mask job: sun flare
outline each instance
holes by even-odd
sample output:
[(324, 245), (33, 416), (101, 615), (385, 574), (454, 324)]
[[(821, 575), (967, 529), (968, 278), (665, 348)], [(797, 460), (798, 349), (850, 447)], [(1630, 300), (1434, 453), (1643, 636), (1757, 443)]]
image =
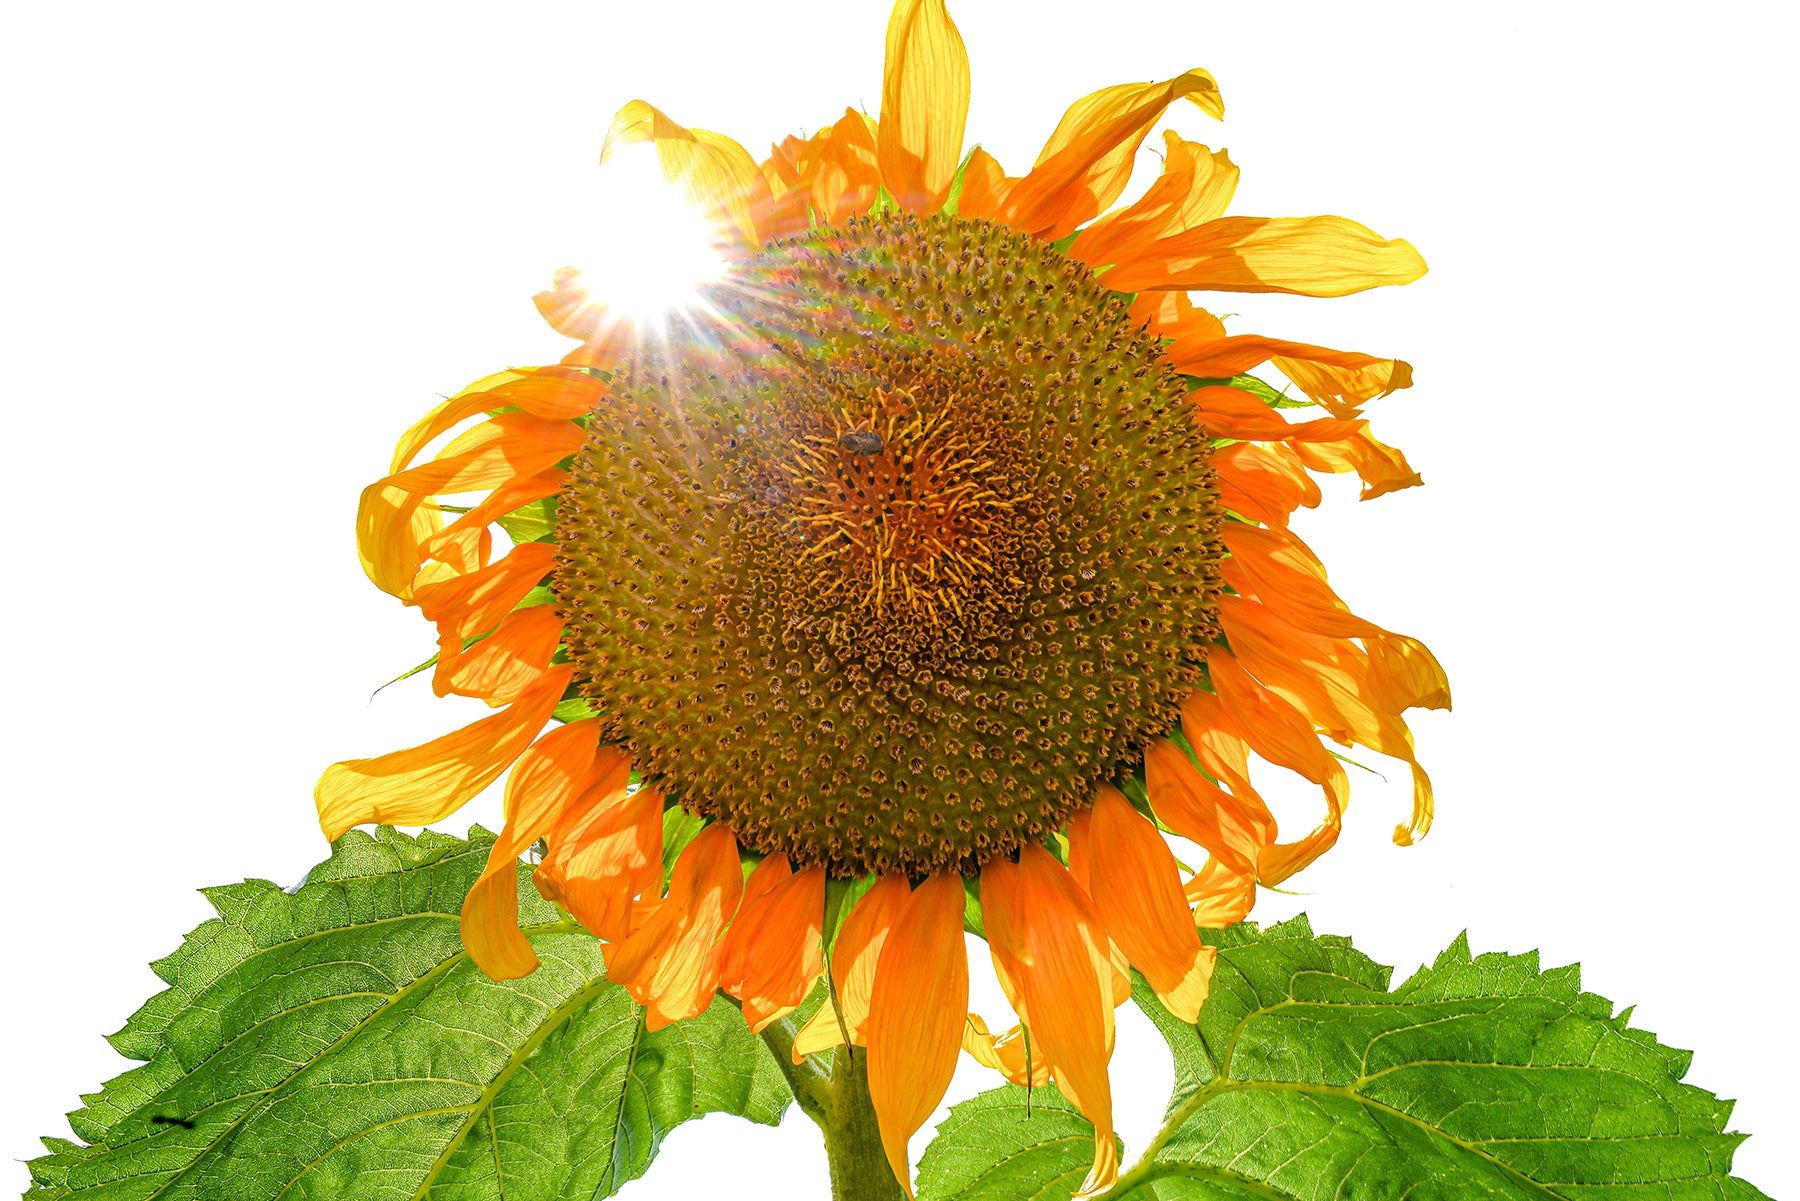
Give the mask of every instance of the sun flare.
[(613, 318), (623, 318), (640, 329), (659, 324), (669, 315), (693, 306), (700, 287), (721, 277), (726, 263), (719, 252), (724, 236), (665, 180), (653, 148), (635, 144), (608, 155), (601, 169), (594, 210), (582, 215), (585, 226), (599, 232), (598, 239), (581, 247), (562, 279), (585, 295), (592, 306)]

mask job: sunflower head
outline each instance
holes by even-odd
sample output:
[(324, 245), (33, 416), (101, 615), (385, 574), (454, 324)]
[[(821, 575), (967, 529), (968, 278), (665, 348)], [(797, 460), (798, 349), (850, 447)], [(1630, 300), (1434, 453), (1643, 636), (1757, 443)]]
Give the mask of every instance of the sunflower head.
[[(722, 988), (758, 1031), (801, 1004), (830, 964), (829, 1001), (794, 1036), (796, 1057), (848, 1042), (867, 1048), (867, 1088), (895, 1176), (907, 1183), (906, 1141), (941, 1099), (960, 1048), (1020, 1084), (1056, 1084), (1097, 1130), (1090, 1193), (1116, 1176), (1106, 1061), (1134, 968), (1178, 1018), (1198, 1017), (1213, 963), (1196, 930), (1242, 919), (1257, 889), (1302, 869), (1336, 840), (1349, 785), (1331, 742), (1400, 758), (1413, 769), (1414, 813), (1395, 840), (1424, 833), (1433, 801), (1402, 713), (1449, 704), (1443, 672), (1423, 645), (1353, 614), (1289, 519), (1321, 499), (1313, 472), (1356, 472), (1369, 498), (1421, 482), (1399, 451), (1374, 440), (1360, 406), (1412, 381), (1404, 361), (1233, 331), (1188, 297), (1193, 290), (1340, 296), (1424, 273), (1414, 249), (1346, 219), (1225, 216), (1238, 174), (1227, 155), (1169, 132), (1161, 174), (1136, 202), (1116, 209), (1142, 138), (1177, 100), (1222, 118), (1218, 87), (1205, 71), (1102, 89), (1071, 105), (1024, 176), (963, 145), (969, 65), (942, 0), (898, 0), (889, 30), (880, 122), (855, 112), (756, 161), (735, 142), (635, 100), (617, 116), (607, 144), (651, 143), (671, 185), (724, 242), (725, 271), (661, 337), (617, 318), (572, 269), (536, 301), (553, 326), (580, 342), (562, 363), (479, 380), (406, 431), (389, 473), (363, 492), (357, 540), (368, 575), (437, 625), (436, 690), (483, 698), (496, 713), (421, 747), (332, 766), (317, 789), (323, 828), (436, 822), (506, 772), (507, 824), (464, 910), (464, 943), (490, 975), (523, 976), (538, 960), (517, 926), (516, 859), (541, 839), (535, 886), (610, 946), (607, 968), (659, 1025), (700, 1014)], [(964, 924), (984, 935), (1017, 1023), (997, 1034), (967, 1008)], [(1285, 839), (1251, 778), (1291, 770), (1321, 790), (1325, 811), (1313, 830)], [(1165, 829), (1205, 848), (1197, 871), (1177, 865)], [(414, 462), (428, 442), (466, 425), (433, 459)], [(1248, 373), (1266, 364), (1290, 382), (1280, 391)], [(466, 510), (438, 498), (483, 494)]]

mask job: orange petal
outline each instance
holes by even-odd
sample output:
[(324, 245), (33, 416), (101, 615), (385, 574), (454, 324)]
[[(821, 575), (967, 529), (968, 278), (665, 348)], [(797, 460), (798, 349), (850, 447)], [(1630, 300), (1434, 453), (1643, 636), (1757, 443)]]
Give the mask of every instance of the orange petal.
[(1292, 446), (1304, 441), (1344, 439), (1366, 429), (1367, 422), (1359, 420), (1322, 419), (1304, 422), (1289, 422), (1276, 410), (1250, 394), (1235, 387), (1219, 385), (1200, 388), (1189, 394), (1196, 420), (1212, 437), (1256, 441), (1288, 441)]
[(1090, 895), (1109, 935), (1144, 976), (1167, 1008), (1184, 1022), (1194, 1023), (1207, 994), (1213, 966), (1212, 948), (1202, 946), (1184, 896), (1176, 860), (1156, 828), (1142, 818), (1116, 789), (1103, 785), (1098, 789), (1089, 826), (1092, 853)]
[(1185, 293), (1151, 291), (1137, 294), (1127, 311), (1137, 320), (1146, 324), (1150, 332), (1162, 338), (1178, 340), (1191, 339), (1203, 343), (1226, 337), (1223, 322), (1213, 314), (1193, 304)]
[(1448, 710), (1452, 706), (1447, 676), (1431, 651), (1416, 639), (1402, 635), (1385, 633), (1378, 637), (1366, 639), (1365, 644), (1370, 661), (1370, 679), (1380, 690), (1380, 701), (1393, 712), (1413, 707)]
[(551, 830), (571, 803), (598, 781), (612, 778), (622, 783), (629, 773), (629, 760), (616, 748), (600, 747), (598, 718), (570, 723), (545, 735), (520, 757), (508, 779), (505, 795), (506, 824), (492, 849), (485, 869), (466, 897), (462, 909), (461, 938), (471, 958), (484, 973), (495, 979), (513, 979), (536, 969), (539, 960), (518, 927), (517, 860), (525, 850)]
[(1086, 1196), (1109, 1187), (1117, 1177), (1118, 1165), (1112, 1126), (1112, 1102), (1107, 1067), (1113, 1036), (1112, 972), (1105, 934), (1091, 904), (1067, 872), (1046, 850), (1029, 844), (1022, 848), (1018, 864), (998, 858), (982, 868), (982, 901), (986, 929), (996, 969), (1032, 1039), (1034, 1054), (1043, 1054), (1061, 1091), (1095, 1126), (1095, 1160), (1078, 1196)]
[(686, 200), (724, 232), (731, 231), (741, 246), (757, 246), (761, 241), (752, 212), (770, 204), (769, 187), (751, 156), (736, 141), (708, 130), (684, 128), (658, 109), (640, 100), (633, 100), (617, 112), (603, 144), (601, 162), (609, 160), (616, 144), (649, 141), (655, 145), (664, 177), (678, 189)]
[(352, 826), (373, 822), (420, 827), (442, 819), (480, 792), (514, 762), (543, 727), (571, 678), (573, 668), (561, 667), (546, 671), (538, 687), (503, 711), (426, 744), (373, 758), (340, 762), (327, 769), (316, 786), (315, 798), (324, 835), (333, 841)]
[(876, 131), (873, 123), (863, 114), (847, 108), (845, 115), (829, 129), (821, 132), (807, 147), (812, 154), (803, 164), (813, 215), (820, 224), (834, 224), (850, 216), (867, 211), (876, 200), (881, 183)]
[(1413, 381), (1411, 365), (1398, 359), (1380, 359), (1358, 364), (1340, 362), (1337, 357), (1344, 352), (1315, 353), (1323, 348), (1308, 348), (1311, 354), (1273, 356), (1269, 362), (1309, 397), (1319, 403), (1335, 416), (1350, 417), (1357, 415), (1358, 405), (1410, 387)]
[(862, 1026), (867, 1017), (879, 957), (898, 914), (909, 899), (911, 890), (904, 876), (883, 876), (860, 898), (840, 929), (831, 951), (831, 970), (835, 996), (796, 1034), (793, 1054), (797, 1063), (805, 1056), (843, 1043), (846, 1033), (851, 1044), (863, 1044)]
[(1355, 472), (1365, 485), (1358, 499), (1366, 501), (1391, 492), (1423, 484), (1423, 479), (1409, 465), (1403, 453), (1376, 440), (1365, 428), (1342, 439), (1296, 443), (1293, 448), (1310, 469), (1338, 473)]
[(492, 634), (449, 661), (441, 657), (432, 684), (437, 695), (454, 694), (480, 698), (492, 705), (510, 704), (535, 685), (549, 665), (562, 637), (562, 619), (553, 606), (545, 605), (509, 612)]
[(1261, 849), (1274, 841), (1276, 825), (1273, 817), (1254, 791), (1244, 790), (1241, 795), (1228, 794), (1203, 775), (1174, 744), (1158, 738), (1145, 747), (1146, 788), (1157, 817), (1178, 834), (1201, 845), (1233, 871), (1253, 874)]
[(425, 499), (431, 495), (496, 488), (543, 472), (578, 449), (585, 435), (580, 427), (568, 421), (545, 421), (525, 413), (505, 413), (488, 420), (456, 440), (438, 460), (397, 473), (365, 488), (359, 506), (357, 532), (359, 556), (370, 579), (388, 593), (408, 600), (421, 562), (420, 543), (437, 532), (435, 526), (422, 530), (415, 524)]
[(1349, 419), (1358, 415), (1357, 405), (1412, 385), (1411, 366), (1403, 361), (1253, 335), (1190, 337), (1180, 340), (1168, 350), (1169, 361), (1185, 374), (1207, 378), (1227, 378), (1244, 373), (1265, 362), (1271, 362), (1310, 398), (1324, 406), (1334, 417)]
[(1135, 244), (1182, 231), (1222, 216), (1236, 188), (1239, 172), (1224, 150), (1213, 152), (1204, 145), (1182, 139), (1172, 131), (1165, 131), (1166, 152), (1161, 175), (1135, 204), (1101, 218), (1080, 231), (1070, 249), (1070, 257), (1098, 267), (1108, 264)]
[(963, 170), (963, 185), (958, 197), (956, 214), (967, 219), (1000, 217), (1007, 193), (1019, 181), (1007, 177), (997, 161), (983, 149), (978, 147), (971, 151)]
[(1048, 140), (1030, 174), (1011, 189), (1006, 199), (1006, 221), (1018, 230), (1051, 241), (1062, 238), (1109, 207), (1124, 190), (1132, 170), (1134, 157), (1146, 133), (1173, 101), (1184, 96), (1214, 117), (1223, 116), (1223, 104), (1212, 76), (1196, 68), (1166, 82), (1117, 85), (1091, 93), (1071, 105)]
[(1270, 763), (1289, 768), (1324, 790), (1331, 822), (1335, 826), (1347, 799), (1348, 783), (1341, 763), (1325, 751), (1311, 722), (1286, 699), (1256, 682), (1231, 656), (1219, 654), (1208, 661), (1219, 702), (1249, 746)]
[(535, 542), (519, 545), (487, 567), (465, 575), (418, 584), (413, 599), (427, 619), (439, 625), (441, 660), (454, 661), (462, 652), (463, 640), (491, 630), (551, 571), (558, 548), (554, 543)]
[(1390, 685), (1372, 677), (1369, 655), (1347, 639), (1335, 639), (1294, 628), (1261, 603), (1240, 595), (1226, 595), (1220, 599), (1219, 615), (1235, 656), (1258, 680), (1284, 697), (1336, 741), (1357, 743), (1407, 762), (1412, 770), (1414, 791), (1412, 822), (1395, 831), (1395, 841), (1405, 846), (1429, 829), (1433, 810), (1432, 785), (1417, 761), (1410, 733), (1400, 715), (1382, 705)]
[(617, 946), (609, 959), (608, 978), (626, 988), (633, 998), (646, 1007), (646, 1028), (653, 1031), (676, 1021), (696, 1017), (708, 1008), (719, 981), (719, 941), (737, 909), (744, 884), (735, 839), (727, 827), (717, 823), (706, 826), (681, 852), (672, 871), (667, 897), (643, 927)]
[(533, 876), (541, 894), (564, 905), (591, 933), (612, 943), (622, 942), (633, 930), (634, 903), (641, 897), (660, 902), (663, 882), (662, 853), (663, 797), (658, 790), (646, 787), (629, 794), (610, 780), (590, 789), (548, 836), (549, 852)]
[[(566, 481), (567, 473), (559, 469), (553, 469), (500, 486), (488, 497), (433, 535), (420, 541), (419, 550), (422, 559), (440, 561), (452, 566), (458, 574), (466, 574), (486, 565), (491, 525), (499, 518), (525, 505), (557, 494)], [(479, 556), (469, 553), (475, 537), (480, 539), (482, 550)]]
[(1224, 544), (1231, 553), (1223, 565), (1224, 580), (1241, 594), (1254, 596), (1284, 621), (1298, 629), (1339, 638), (1381, 637), (1386, 631), (1356, 616), (1329, 586), (1323, 565), (1304, 542), (1289, 531), (1252, 526), (1241, 522), (1225, 522), (1223, 532)]
[(721, 985), (742, 1001), (745, 1020), (754, 1034), (799, 1006), (823, 969), (821, 933), (825, 898), (825, 870), (819, 865), (792, 874), (785, 855), (771, 855), (759, 864), (746, 883), (744, 900), (721, 949)]
[(941, 873), (928, 878), (914, 891), (895, 919), (878, 961), (864, 1032), (868, 1047), (868, 1087), (890, 1166), (908, 1196), (912, 1196), (906, 1142), (942, 1100), (953, 1074), (967, 1010), (968, 972), (963, 936), (964, 890), (959, 873)]
[(1115, 290), (1130, 292), (1151, 289), (1289, 293), (1323, 297), (1342, 296), (1375, 287), (1411, 283), (1427, 272), (1425, 262), (1405, 240), (1384, 240), (1359, 223), (1334, 215), (1303, 218), (1226, 217), (1136, 248), (1106, 275), (1106, 284)]
[(1184, 896), (1194, 907), (1194, 921), (1197, 928), (1222, 929), (1246, 917), (1253, 908), (1257, 880), (1254, 872), (1233, 870), (1217, 857), (1212, 857), (1184, 887)]
[(597, 406), (605, 392), (605, 383), (592, 375), (556, 367), (509, 370), (485, 377), (449, 398), (408, 429), (397, 444), (390, 473), (405, 471), (418, 451), (436, 437), (472, 416), (510, 406), (547, 420), (568, 420), (585, 415)]
[(564, 366), (611, 370), (640, 345), (641, 332), (638, 325), (625, 316), (607, 307), (603, 301), (595, 297), (581, 269), (566, 266), (554, 272), (552, 289), (534, 294), (533, 301), (543, 319), (557, 332), (567, 337), (579, 339), (583, 344), (561, 359)]
[(1240, 442), (1214, 450), (1212, 462), (1218, 475), (1221, 504), (1245, 517), (1285, 529), (1291, 514), (1298, 507), (1316, 507), (1321, 499), (1320, 490), (1293, 449), (1281, 443), (1265, 444)]
[(960, 158), (970, 91), (970, 74), (965, 45), (942, 0), (897, 0), (888, 24), (879, 136), (879, 169), (886, 189), (908, 211), (935, 211), (942, 207)]
[(998, 1037), (991, 1035), (981, 1015), (969, 1014), (962, 1033), (962, 1048), (980, 1063), (999, 1073), (1009, 1081), (1022, 1087), (1043, 1088), (1050, 1082), (1049, 1062), (1030, 1053), (1030, 1043), (1023, 1026), (1017, 1025)]

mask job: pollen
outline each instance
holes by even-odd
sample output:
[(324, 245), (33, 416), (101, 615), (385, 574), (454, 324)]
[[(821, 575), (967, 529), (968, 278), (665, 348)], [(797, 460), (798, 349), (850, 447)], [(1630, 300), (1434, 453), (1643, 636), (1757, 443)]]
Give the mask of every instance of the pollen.
[(1056, 250), (991, 222), (880, 215), (771, 244), (739, 262), (708, 292), (709, 334), (674, 353), (649, 349), (614, 372), (563, 490), (554, 586), (580, 688), (647, 777), (694, 812), (728, 823), (742, 844), (839, 874), (961, 872), (1045, 838), (1173, 725), (1217, 634), (1221, 520), (1207, 437), (1193, 421), (1184, 384), (1114, 294)]

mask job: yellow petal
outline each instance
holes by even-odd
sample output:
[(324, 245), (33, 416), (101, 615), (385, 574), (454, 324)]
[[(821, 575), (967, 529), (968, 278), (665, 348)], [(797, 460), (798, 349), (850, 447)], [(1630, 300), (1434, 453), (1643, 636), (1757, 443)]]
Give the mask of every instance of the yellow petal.
[(1177, 864), (1162, 836), (1116, 789), (1103, 784), (1098, 790), (1086, 831), (1091, 842), (1089, 891), (1108, 934), (1143, 975), (1168, 1009), (1184, 1022), (1194, 1024), (1207, 994), (1213, 966), (1212, 948), (1202, 947), (1183, 894)]
[(964, 891), (960, 875), (949, 871), (930, 877), (914, 891), (896, 918), (878, 961), (865, 1030), (868, 1053), (868, 1087), (890, 1166), (908, 1196), (912, 1196), (906, 1143), (941, 1101), (953, 1074), (967, 1010), (967, 960), (963, 937)]
[(1223, 216), (1236, 187), (1240, 173), (1224, 149), (1216, 152), (1199, 143), (1186, 141), (1171, 131), (1165, 132), (1166, 151), (1161, 175), (1138, 201), (1083, 228), (1070, 248), (1070, 256), (1098, 267), (1112, 262), (1134, 245), (1183, 231)]
[(734, 232), (737, 243), (746, 246), (758, 246), (760, 239), (753, 214), (770, 203), (769, 186), (749, 153), (731, 138), (704, 129), (687, 129), (644, 101), (633, 100), (617, 112), (602, 147), (601, 162), (609, 160), (616, 144), (649, 141), (655, 146), (664, 177), (680, 191), (685, 199), (724, 232)]
[(1065, 868), (1040, 847), (1029, 844), (1022, 848), (1017, 865), (1003, 858), (990, 861), (981, 869), (984, 920), (996, 969), (1032, 1039), (1034, 1052), (1043, 1054), (1063, 1095), (1095, 1125), (1095, 1159), (1078, 1197), (1108, 1188), (1117, 1177), (1118, 1161), (1112, 1126), (1112, 1100), (1107, 1068), (1113, 1037), (1112, 969), (1105, 932), (1091, 905)]
[(663, 797), (656, 789), (646, 787), (627, 795), (622, 781), (614, 790), (610, 780), (589, 789), (547, 838), (549, 851), (532, 878), (545, 899), (562, 903), (591, 932), (608, 942), (621, 942), (630, 934), (634, 900), (644, 897), (660, 900), (663, 881), (661, 856)]
[(1107, 286), (1129, 293), (1146, 289), (1289, 293), (1320, 297), (1337, 297), (1380, 286), (1410, 283), (1426, 274), (1426, 265), (1415, 249), (1405, 240), (1384, 240), (1361, 224), (1335, 215), (1304, 218), (1226, 217), (1138, 248), (1106, 274)]
[(889, 19), (877, 156), (884, 186), (902, 207), (911, 211), (935, 211), (943, 206), (960, 158), (970, 91), (970, 74), (965, 46), (942, 0), (898, 0)]
[(622, 985), (646, 1010), (646, 1028), (652, 1030), (699, 1015), (709, 1007), (718, 983), (720, 938), (738, 908), (743, 882), (735, 838), (727, 827), (714, 822), (683, 849), (672, 872), (667, 897), (643, 927), (617, 946), (608, 963), (608, 978)]
[(790, 872), (785, 854), (767, 856), (746, 881), (744, 899), (721, 948), (721, 986), (742, 1000), (744, 1019), (754, 1034), (798, 1007), (823, 969), (821, 936), (825, 895), (824, 869), (819, 864), (796, 873)]
[(796, 1035), (794, 1050), (795, 1061), (848, 1040), (855, 1045), (864, 1042), (861, 1027), (867, 1016), (878, 961), (894, 920), (910, 898), (910, 888), (904, 875), (883, 876), (859, 900), (840, 928), (831, 953), (831, 973), (835, 994)]
[(1131, 173), (1135, 154), (1148, 130), (1174, 101), (1184, 96), (1214, 117), (1223, 116), (1223, 104), (1212, 76), (1196, 68), (1165, 82), (1118, 85), (1097, 91), (1077, 101), (1066, 112), (1039, 155), (1033, 170), (1008, 193), (1007, 221), (1020, 231), (1053, 241), (1067, 235), (1108, 208), (1124, 190)]
[(521, 757), (509, 777), (505, 793), (506, 824), (494, 846), (484, 871), (465, 899), (461, 914), (461, 938), (473, 962), (492, 979), (514, 979), (530, 973), (538, 966), (537, 955), (518, 928), (517, 859), (527, 848), (550, 832), (573, 802), (599, 780), (621, 790), (629, 775), (629, 761), (619, 749), (598, 746), (598, 718), (569, 723), (543, 736)]
[(373, 822), (419, 827), (445, 818), (498, 777), (525, 749), (549, 719), (572, 674), (572, 667), (550, 669), (537, 687), (507, 709), (426, 744), (373, 758), (340, 762), (327, 769), (316, 786), (315, 798), (324, 835), (333, 841), (352, 826)]

